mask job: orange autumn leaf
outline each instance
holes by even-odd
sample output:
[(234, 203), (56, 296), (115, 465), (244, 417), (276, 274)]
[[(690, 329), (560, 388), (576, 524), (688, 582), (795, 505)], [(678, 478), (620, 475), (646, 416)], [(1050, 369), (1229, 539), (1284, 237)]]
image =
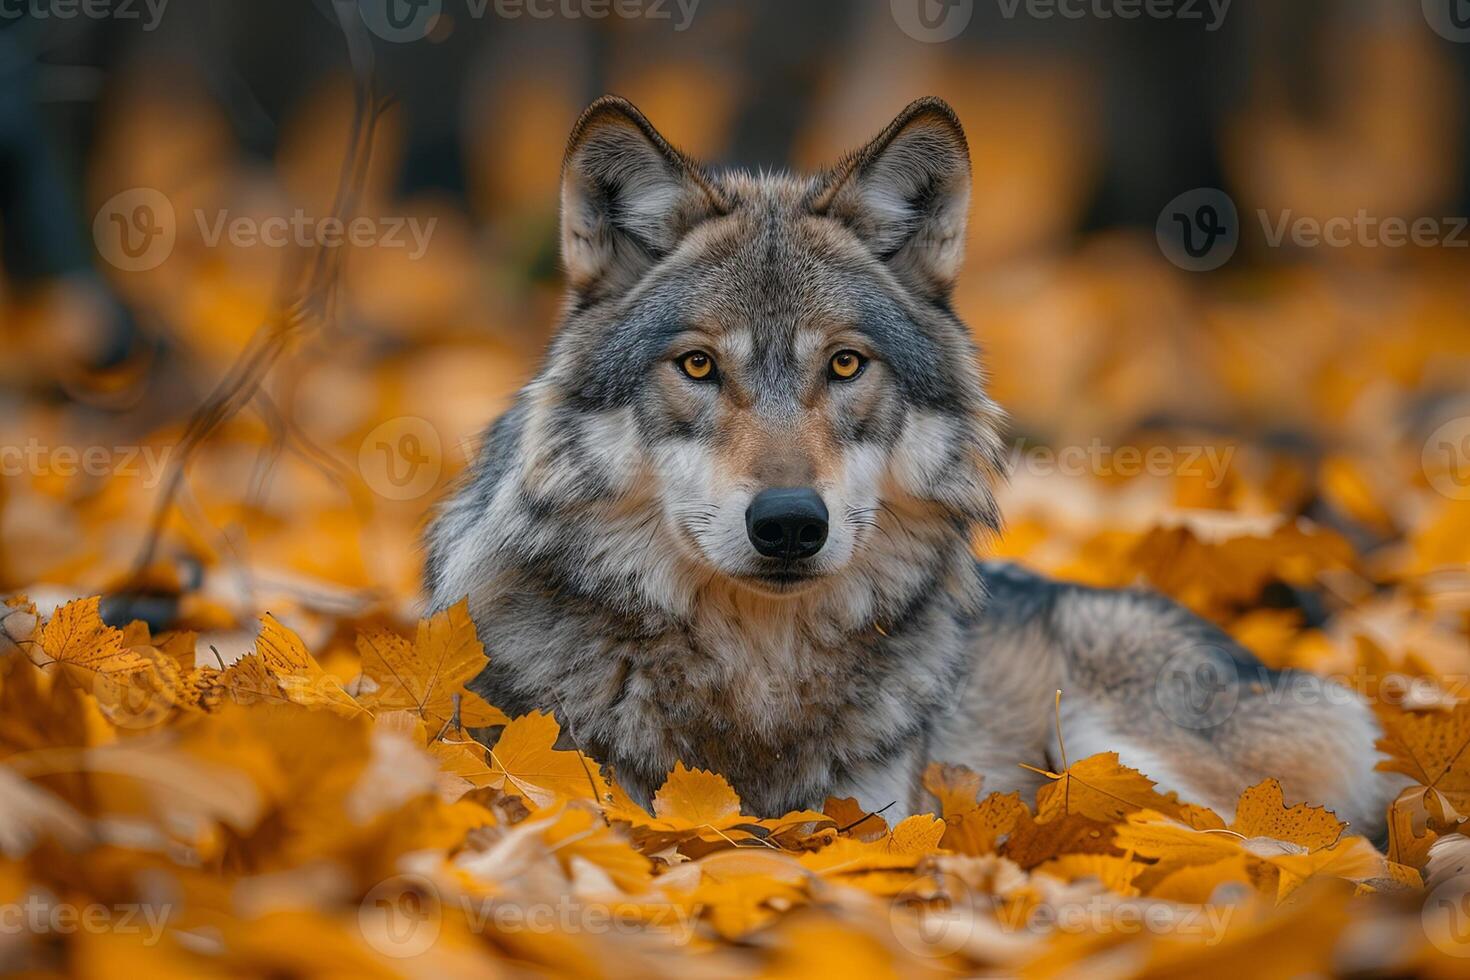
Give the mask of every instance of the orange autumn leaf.
[(100, 616), (100, 597), (75, 600), (57, 609), (49, 621), (41, 627), (37, 643), (30, 647), (30, 657), (38, 666), (47, 667), (55, 664), (74, 669), (83, 674), (124, 674), (147, 669), (148, 661), (138, 653), (123, 646), (124, 635), (121, 630), (105, 625)]
[[(1238, 877), (1240, 867), (1247, 868), (1255, 885), (1272, 893), (1279, 902), (1314, 876), (1336, 877), (1358, 882), (1380, 877), (1408, 880), (1414, 872), (1387, 860), (1362, 837), (1341, 837), (1345, 825), (1324, 808), (1301, 804), (1285, 808), (1279, 783), (1271, 778), (1243, 792), (1237, 805), (1237, 817), (1229, 829), (1194, 829), (1158, 812), (1145, 810), (1130, 814), (1116, 831), (1116, 846), (1154, 862), (1148, 877), (1152, 885), (1173, 880), (1175, 889), (1185, 890), (1179, 871), (1208, 865)], [(1197, 880), (1188, 887), (1198, 890)]]
[(802, 865), (824, 874), (853, 874), (870, 871), (912, 868), (922, 859), (939, 850), (945, 827), (943, 821), (928, 815), (916, 815), (899, 822), (888, 834), (869, 842), (850, 838), (839, 838), (827, 847), (801, 857)]
[(743, 841), (805, 838), (820, 826), (827, 835), (832, 833), (833, 820), (828, 814), (811, 811), (793, 811), (776, 818), (763, 819), (742, 812), (740, 797), (722, 775), (699, 769), (689, 769), (679, 762), (652, 799), (652, 815), (636, 803), (620, 788), (616, 786), (604, 811), (609, 820), (628, 824), (641, 840), (670, 844), (697, 840), (713, 846), (737, 846)]
[[(789, 858), (763, 849), (720, 850), (699, 861), (703, 873), (699, 887), (691, 894), (691, 900), (710, 910), (709, 921), (719, 935), (727, 939), (739, 939), (780, 918), (785, 911), (804, 903), (807, 899), (804, 870)], [(713, 861), (735, 855), (751, 866), (742, 873)]]
[(978, 799), (984, 779), (977, 773), (961, 765), (933, 763), (926, 768), (922, 784), (940, 802), (940, 809), (946, 828), (942, 843), (945, 848), (969, 855), (993, 854), (1002, 839), (1011, 832), (1024, 813), (1029, 817), (1028, 807), (1021, 801), (1019, 793), (991, 794), (983, 800)]
[(100, 617), (100, 597), (72, 601), (59, 608), (40, 630), (37, 642), (29, 646), (32, 661), (43, 668), (56, 667), (74, 684), (95, 696), (106, 718), (121, 729), (146, 730), (164, 722), (182, 702), (180, 669), (174, 659), (151, 646), (127, 647), (125, 631), (107, 626)]
[(851, 835), (860, 839), (873, 839), (887, 834), (889, 830), (888, 824), (881, 814), (868, 811), (853, 797), (833, 798), (826, 800), (823, 809), (824, 814), (834, 821), (837, 831)]
[(256, 654), (267, 671), (274, 675), (277, 684), (287, 699), (298, 704), (310, 705), (319, 704), (350, 716), (364, 710), (342, 687), (337, 679), (323, 670), (296, 633), (283, 625), (268, 613), (261, 617), (262, 627), (256, 641)]
[(1268, 860), (1280, 870), (1277, 894), (1278, 901), (1285, 898), (1313, 876), (1335, 877), (1358, 882), (1381, 877), (1393, 878), (1399, 874), (1373, 846), (1370, 842), (1361, 837), (1349, 837), (1334, 845), (1305, 853), (1289, 853), (1271, 856)]
[(1023, 804), (1017, 809), (1004, 804), (1002, 815), (1012, 823), (1000, 852), (1007, 859), (1027, 870), (1063, 854), (1074, 853), (1111, 853), (1117, 850), (1113, 843), (1113, 824), (1076, 814), (1068, 814), (1046, 822), (1038, 822)]
[(653, 798), (653, 810), (658, 819), (648, 825), (660, 829), (724, 829), (747, 820), (741, 814), (741, 801), (724, 777), (704, 770), (686, 768), (680, 762)]
[(1199, 831), (1185, 826), (1155, 811), (1141, 810), (1129, 814), (1115, 829), (1115, 841), (1118, 848), (1154, 860), (1157, 872), (1166, 873), (1183, 867), (1216, 863), (1236, 856), (1242, 852), (1240, 835), (1223, 831)]
[(857, 888), (874, 895), (890, 898), (909, 892), (931, 877), (932, 863), (942, 853), (941, 843), (945, 830), (944, 822), (929, 815), (916, 815), (899, 822), (888, 835), (869, 841), (841, 836), (821, 849), (801, 854), (798, 859), (800, 864), (825, 880)]
[(1422, 870), (1429, 861), (1431, 849), (1441, 835), (1429, 825), (1437, 820), (1426, 803), (1426, 797), (1435, 791), (1423, 786), (1411, 786), (1404, 789), (1390, 806), (1388, 814), (1388, 828), (1389, 842), (1387, 854), (1392, 862)]
[(376, 685), (376, 689), (358, 699), (372, 711), (410, 710), (416, 713), (435, 731), (448, 726), (454, 717), (458, 698), (458, 717), (461, 727), (483, 727), (506, 724), (510, 718), (464, 686), (476, 677), (488, 662), (467, 609), (465, 600), (419, 623), (413, 643), (382, 628), (371, 628), (357, 638), (365, 675)]
[(1122, 765), (1116, 752), (1104, 752), (1089, 757), (1071, 765), (1061, 773), (1043, 773), (1052, 781), (1037, 791), (1036, 820), (1042, 824), (1070, 814), (1106, 823), (1116, 822), (1129, 813), (1143, 809), (1154, 809), (1177, 816), (1193, 826), (1221, 826), (1224, 822), (1206, 808), (1182, 803), (1175, 797), (1156, 792), (1154, 781), (1138, 771)]
[(1426, 795), (1426, 801), (1440, 822), (1438, 829), (1447, 829), (1458, 823), (1457, 817), (1470, 813), (1470, 747), (1470, 703), (1463, 703), (1448, 711), (1408, 712), (1389, 712), (1381, 719), (1385, 733), (1376, 745), (1388, 758), (1378, 762), (1376, 769), (1401, 773), (1434, 792)]
[(1212, 863), (1203, 863), (1181, 868), (1161, 878), (1148, 889), (1150, 897), (1192, 905), (1203, 906), (1210, 902), (1224, 885), (1235, 885), (1251, 889), (1255, 876), (1249, 856), (1241, 852)]
[(983, 781), (981, 775), (964, 766), (932, 762), (925, 770), (922, 779), (923, 786), (940, 803), (940, 815), (947, 820), (959, 814), (977, 807)]
[(1289, 808), (1285, 806), (1282, 788), (1277, 779), (1269, 778), (1254, 786), (1246, 789), (1239, 798), (1234, 819), (1230, 825), (1231, 829), (1247, 838), (1262, 837), (1291, 842), (1310, 851), (1335, 844), (1348, 827), (1326, 808), (1302, 803)]
[(992, 793), (977, 806), (958, 813), (945, 815), (946, 832), (942, 842), (944, 847), (969, 855), (980, 855), (996, 852), (1002, 838), (1011, 833), (1024, 814), (1029, 819), (1029, 812), (1017, 791), (1008, 794)]
[(487, 750), (488, 766), (480, 773), (461, 773), (473, 784), (492, 788), (522, 798), (529, 805), (543, 809), (562, 799), (585, 799), (601, 802), (608, 795), (608, 788), (598, 766), (580, 752), (573, 750), (556, 750), (555, 745), (560, 735), (560, 727), (552, 716), (535, 712), (508, 722), (494, 746)]

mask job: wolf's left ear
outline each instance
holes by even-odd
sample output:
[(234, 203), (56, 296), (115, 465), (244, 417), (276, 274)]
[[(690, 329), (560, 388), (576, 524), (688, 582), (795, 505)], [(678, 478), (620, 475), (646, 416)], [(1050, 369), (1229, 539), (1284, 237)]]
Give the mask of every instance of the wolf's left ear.
[(948, 298), (962, 263), (971, 184), (971, 171), (967, 142), (957, 116), (947, 103), (935, 97), (911, 102), (875, 140), (837, 164), (812, 202), (812, 211), (844, 221), (904, 281), (930, 299)]
[(669, 144), (633, 104), (619, 97), (606, 96), (588, 106), (571, 133), (563, 168), (561, 195), (561, 241), (563, 260), (572, 289), (582, 294), (610, 295), (632, 286), (650, 266), (672, 250), (691, 228), (726, 209), (702, 169)]

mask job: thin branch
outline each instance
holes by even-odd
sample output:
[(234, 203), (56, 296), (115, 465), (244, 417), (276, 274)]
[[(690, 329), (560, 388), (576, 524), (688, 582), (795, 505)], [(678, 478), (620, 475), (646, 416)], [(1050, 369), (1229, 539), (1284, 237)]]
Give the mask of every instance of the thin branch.
[[(163, 534), (189, 466), (198, 448), (230, 419), (257, 398), (264, 382), (302, 336), (329, 328), (334, 318), (345, 250), (316, 243), (309, 248), (304, 272), (293, 263), (282, 274), (282, 294), (274, 311), (257, 330), (228, 372), (189, 420), (150, 521), (148, 532), (134, 561), (129, 587), (139, 584), (157, 556)], [(332, 0), (345, 41), (354, 83), (354, 107), (347, 148), (339, 174), (330, 216), (349, 223), (364, 189), (380, 107), (375, 95), (372, 45), (352, 0)], [(272, 443), (289, 441), (290, 430), (272, 427)], [(258, 471), (255, 486), (263, 486), (264, 474)], [(263, 461), (271, 458), (270, 450), (262, 454)], [(287, 288), (286, 283), (299, 282), (295, 288)]]

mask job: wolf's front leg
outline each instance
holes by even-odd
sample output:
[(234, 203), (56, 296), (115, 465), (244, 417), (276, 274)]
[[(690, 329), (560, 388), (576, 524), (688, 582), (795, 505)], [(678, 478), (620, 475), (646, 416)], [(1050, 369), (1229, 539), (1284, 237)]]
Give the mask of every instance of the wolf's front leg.
[(928, 800), (922, 785), (922, 776), (926, 760), (922, 745), (917, 744), (886, 758), (873, 760), (850, 772), (831, 789), (829, 795), (836, 798), (854, 797), (865, 812), (878, 813), (892, 826), (915, 813), (930, 812), (936, 809)]

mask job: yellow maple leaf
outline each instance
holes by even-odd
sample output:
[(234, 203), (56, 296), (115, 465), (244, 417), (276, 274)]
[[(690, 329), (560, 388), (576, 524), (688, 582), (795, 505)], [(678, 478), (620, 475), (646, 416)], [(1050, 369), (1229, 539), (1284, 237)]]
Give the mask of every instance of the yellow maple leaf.
[(757, 838), (763, 841), (784, 835), (802, 836), (819, 823), (831, 827), (832, 819), (825, 814), (812, 811), (793, 811), (776, 818), (763, 819), (743, 813), (739, 796), (723, 775), (678, 764), (652, 799), (652, 817), (623, 793), (604, 809), (608, 819), (630, 823), (641, 839), (663, 838), (667, 843), (696, 838), (709, 844), (734, 846)]
[[(1228, 829), (1194, 829), (1149, 809), (1131, 814), (1116, 830), (1116, 846), (1156, 862), (1148, 875), (1150, 883), (1163, 883), (1186, 867), (1212, 865), (1223, 871), (1237, 872), (1236, 858), (1243, 859), (1257, 887), (1274, 889), (1278, 902), (1317, 874), (1358, 882), (1399, 873), (1363, 837), (1340, 838), (1345, 825), (1323, 808), (1302, 804), (1286, 809), (1278, 781), (1269, 779), (1242, 792), (1236, 822)], [(1197, 890), (1201, 883), (1194, 881), (1189, 886)], [(1263, 873), (1269, 868), (1275, 876)], [(1177, 878), (1174, 886), (1183, 887)]]
[(32, 661), (43, 668), (56, 664), (89, 674), (108, 673), (127, 673), (148, 669), (149, 663), (140, 654), (124, 646), (124, 635), (122, 631), (106, 625), (100, 617), (100, 597), (74, 600), (58, 608), (47, 623), (40, 629), (38, 642), (29, 647)]
[(1110, 853), (1114, 851), (1112, 823), (1096, 820), (1074, 813), (1041, 823), (1036, 820), (1023, 804), (1019, 810), (1011, 809), (1014, 813), (1011, 827), (1000, 853), (1024, 869), (1032, 868), (1059, 855), (1071, 853)]
[(863, 841), (851, 838), (839, 838), (826, 848), (800, 856), (802, 865), (823, 874), (853, 874), (872, 871), (911, 869), (921, 860), (939, 850), (945, 827), (944, 822), (930, 815), (914, 815), (898, 823), (889, 834), (872, 841)]
[(1017, 793), (991, 794), (982, 801), (979, 796), (983, 780), (981, 775), (962, 765), (932, 763), (927, 767), (922, 780), (925, 787), (940, 803), (941, 816), (946, 826), (942, 847), (969, 855), (980, 855), (994, 852), (1001, 838), (1010, 833), (1023, 813), (1029, 812)]
[(1213, 864), (1239, 855), (1242, 850), (1240, 836), (1232, 832), (1216, 830), (1197, 831), (1154, 811), (1144, 810), (1129, 814), (1115, 829), (1115, 844), (1119, 848), (1156, 861), (1155, 871), (1162, 875), (1187, 866)]
[(1024, 814), (1029, 817), (1029, 812), (1017, 791), (1008, 794), (992, 793), (975, 807), (958, 813), (944, 815), (946, 831), (942, 844), (945, 848), (969, 855), (981, 855), (995, 852), (1002, 837), (1010, 833)]
[(95, 696), (106, 718), (121, 729), (149, 729), (165, 721), (182, 702), (180, 670), (175, 660), (151, 646), (128, 648), (124, 631), (105, 625), (100, 616), (100, 597), (76, 600), (59, 608), (41, 630), (38, 642), (29, 647), (32, 661), (43, 668), (59, 668), (72, 683)]
[(922, 778), (923, 785), (940, 803), (940, 816), (947, 821), (958, 814), (977, 808), (983, 779), (981, 775), (962, 765), (935, 763), (926, 768)]
[(1230, 829), (1248, 838), (1265, 837), (1297, 844), (1311, 851), (1328, 846), (1338, 841), (1347, 825), (1325, 808), (1302, 803), (1289, 808), (1285, 806), (1282, 788), (1277, 779), (1269, 778), (1241, 793)]
[(321, 705), (349, 716), (366, 710), (346, 692), (336, 678), (325, 672), (308, 651), (300, 637), (269, 614), (261, 616), (262, 628), (256, 640), (255, 651), (264, 667), (275, 676), (276, 683), (287, 700), (307, 706)]
[(463, 687), (480, 673), (488, 661), (479, 640), (465, 600), (419, 623), (413, 643), (385, 629), (372, 628), (357, 637), (364, 672), (378, 687), (358, 700), (373, 711), (410, 710), (423, 717), (434, 733), (448, 725), (455, 714), (455, 698), (459, 698), (459, 721), (463, 727), (483, 727), (507, 724), (509, 717)]
[(509, 722), (493, 747), (487, 750), (488, 766), (477, 772), (462, 770), (457, 773), (476, 786), (489, 787), (519, 797), (533, 807), (544, 808), (566, 799), (588, 799), (600, 803), (607, 798), (608, 788), (597, 764), (577, 750), (557, 750), (555, 746), (560, 734), (559, 725), (552, 716), (535, 712)]
[(1217, 815), (1205, 808), (1182, 803), (1174, 796), (1157, 793), (1153, 780), (1136, 770), (1122, 765), (1117, 752), (1106, 752), (1091, 756), (1069, 766), (1061, 773), (1042, 773), (1053, 781), (1038, 789), (1037, 795), (1036, 820), (1043, 824), (1067, 815), (1077, 815), (1105, 823), (1117, 822), (1129, 813), (1144, 809), (1153, 809), (1176, 816), (1192, 826), (1224, 826)]
[(749, 820), (741, 815), (741, 800), (723, 776), (705, 770), (689, 769), (679, 763), (653, 798), (653, 810), (658, 819), (649, 823), (652, 828), (668, 830), (709, 828), (724, 829)]
[(829, 797), (824, 804), (823, 813), (835, 823), (835, 830), (862, 839), (869, 840), (886, 835), (889, 831), (888, 825), (881, 814), (868, 811), (853, 797)]
[(1381, 718), (1385, 734), (1376, 745), (1388, 757), (1377, 764), (1378, 770), (1401, 773), (1434, 792), (1423, 796), (1429, 813), (1436, 818), (1434, 830), (1451, 830), (1458, 825), (1458, 816), (1470, 812), (1470, 739), (1470, 701), (1445, 712), (1385, 712)]
[(263, 658), (257, 653), (252, 652), (242, 656), (222, 671), (215, 672), (206, 667), (197, 669), (188, 679), (188, 685), (209, 692), (211, 688), (218, 688), (217, 697), (227, 697), (235, 703), (245, 705), (261, 702), (281, 701), (286, 699), (280, 688), (277, 676), (267, 666)]

